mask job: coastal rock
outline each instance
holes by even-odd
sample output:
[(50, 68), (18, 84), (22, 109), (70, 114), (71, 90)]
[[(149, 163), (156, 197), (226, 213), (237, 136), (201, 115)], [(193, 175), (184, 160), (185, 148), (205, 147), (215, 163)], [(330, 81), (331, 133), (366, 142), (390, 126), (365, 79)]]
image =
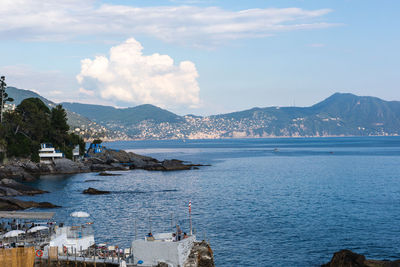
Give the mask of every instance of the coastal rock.
[(150, 162), (150, 161), (154, 162), (158, 162), (158, 160), (154, 159), (154, 158), (142, 155), (137, 154), (132, 152), (128, 152), (129, 158), (130, 156), (130, 161), (134, 161), (135, 159), (137, 160), (141, 160), (145, 162)]
[(114, 170), (114, 167), (110, 165), (106, 164), (91, 164), (90, 168), (92, 172), (94, 172), (109, 171)]
[(105, 172), (101, 172), (97, 175), (102, 176), (119, 176), (122, 174), (112, 173)]
[(112, 162), (117, 163), (128, 163), (130, 162), (130, 158), (128, 153), (126, 151), (120, 150), (105, 150), (104, 157), (106, 158), (107, 162), (112, 163)]
[(334, 253), (333, 257), (332, 257), (331, 261), (325, 264), (321, 265), (321, 267), (400, 267), (400, 260), (392, 261), (382, 260), (384, 261), (376, 260), (370, 260), (366, 259), (364, 255), (358, 254), (353, 252), (349, 250), (341, 250), (341, 251)]
[(22, 194), (17, 194), (14, 196), (19, 195), (34, 195), (38, 194), (49, 193), (46, 191), (40, 190), (27, 185), (22, 184), (11, 179), (2, 179), (0, 182), (0, 186), (14, 190)]
[(21, 165), (23, 169), (27, 172), (31, 173), (32, 174), (40, 174), (41, 172), (41, 170), (39, 164), (35, 163), (31, 161), (26, 161)]
[(110, 194), (110, 192), (108, 191), (104, 191), (89, 187), (89, 188), (83, 191), (83, 194), (97, 195), (106, 194)]
[(0, 179), (4, 178), (8, 178), (17, 180), (26, 181), (32, 181), (37, 179), (33, 176), (33, 175), (29, 173), (23, 168), (23, 164), (20, 162), (11, 162), (7, 164), (0, 167)]
[(0, 200), (0, 210), (5, 211), (20, 210), (24, 210), (30, 208), (56, 208), (61, 207), (47, 202), (41, 202), (27, 201), (17, 200), (19, 199), (1, 197)]
[(185, 165), (182, 161), (174, 159), (170, 160), (165, 160), (162, 162), (162, 166), (164, 167), (166, 171), (177, 170), (189, 170), (191, 169), (191, 165)]
[(334, 254), (330, 262), (326, 264), (322, 265), (322, 267), (362, 267), (366, 266), (364, 263), (366, 259), (365, 256), (355, 253), (349, 250), (341, 250), (341, 251), (334, 253)]
[(130, 169), (141, 169), (145, 168), (145, 167), (147, 164), (144, 160), (137, 158), (131, 158), (130, 164)]
[(183, 266), (184, 267), (215, 267), (213, 255), (213, 252), (211, 248), (207, 242), (203, 240), (202, 242), (195, 242), (186, 261)]
[(200, 165), (196, 165), (186, 164), (180, 160), (173, 159), (171, 160), (165, 160), (161, 162), (154, 163), (148, 164), (144, 167), (144, 169), (152, 171), (174, 171), (187, 170), (191, 170), (194, 166), (198, 166)]
[(113, 163), (109, 164), (113, 167), (113, 170), (129, 170), (129, 167), (119, 163)]
[(56, 159), (53, 161), (54, 167), (54, 171), (57, 173), (68, 174), (77, 173), (81, 172), (80, 165), (75, 162), (71, 160), (64, 158), (60, 158), (62, 159)]
[(54, 172), (54, 168), (53, 168), (52, 164), (38, 164), (39, 169), (41, 174), (45, 174)]
[(102, 152), (94, 154), (92, 151), (89, 151), (89, 156), (96, 158), (104, 163), (108, 164), (115, 163), (129, 163), (130, 161), (130, 157), (128, 153), (126, 151), (120, 150), (104, 149)]
[(84, 162), (86, 164), (84, 165), (89, 165), (89, 166), (93, 164), (106, 164), (106, 161), (100, 158), (96, 157), (93, 157), (93, 156), (89, 158), (86, 158)]
[(0, 196), (21, 196), (24, 195), (20, 192), (14, 189), (3, 186), (0, 186)]

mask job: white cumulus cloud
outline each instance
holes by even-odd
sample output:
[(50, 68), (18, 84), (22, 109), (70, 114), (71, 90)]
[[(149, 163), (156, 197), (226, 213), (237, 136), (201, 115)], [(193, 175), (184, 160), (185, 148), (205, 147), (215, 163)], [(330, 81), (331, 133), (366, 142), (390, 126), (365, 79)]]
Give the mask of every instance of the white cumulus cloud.
[(142, 53), (143, 47), (137, 40), (131, 38), (119, 45), (115, 46), (110, 49), (109, 57), (103, 56), (97, 56), (93, 59), (83, 59), (81, 62), (81, 72), (77, 75), (77, 79), (81, 86), (80, 93), (94, 92), (105, 100), (125, 102), (135, 104), (152, 104), (163, 107), (169, 107), (183, 106), (196, 107), (200, 104), (199, 93), (200, 89), (197, 81), (198, 73), (195, 64), (189, 61), (183, 61), (177, 64), (169, 55), (161, 55), (157, 53), (150, 55), (145, 55)]

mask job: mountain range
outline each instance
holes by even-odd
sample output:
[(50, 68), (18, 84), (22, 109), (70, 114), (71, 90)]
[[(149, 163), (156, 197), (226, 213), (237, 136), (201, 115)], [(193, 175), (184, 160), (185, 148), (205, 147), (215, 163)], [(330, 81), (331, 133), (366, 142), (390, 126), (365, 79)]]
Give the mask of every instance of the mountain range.
[[(326, 99), (310, 107), (275, 107), (257, 108), (231, 113), (208, 116), (200, 116), (190, 115), (180, 116), (169, 111), (149, 104), (128, 108), (117, 108), (106, 106), (75, 103), (61, 103), (68, 112), (69, 122), (73, 128), (77, 128), (82, 132), (82, 121), (89, 129), (93, 124), (103, 128), (108, 135), (108, 139), (192, 139), (235, 138), (280, 137), (343, 136), (400, 135), (400, 101), (386, 101), (375, 97), (359, 96), (347, 93), (336, 93)], [(10, 96), (18, 100), (27, 96), (32, 97), (33, 92), (14, 88), (14, 93), (9, 86), (8, 91)], [(56, 104), (36, 94), (49, 105)], [(86, 138), (91, 138), (88, 132)]]

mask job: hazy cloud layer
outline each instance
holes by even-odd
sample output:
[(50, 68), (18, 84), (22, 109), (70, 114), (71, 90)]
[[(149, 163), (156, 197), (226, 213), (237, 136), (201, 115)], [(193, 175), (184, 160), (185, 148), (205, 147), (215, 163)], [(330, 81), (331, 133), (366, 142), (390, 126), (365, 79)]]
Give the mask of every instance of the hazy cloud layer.
[(82, 86), (79, 91), (83, 94), (90, 95), (99, 95), (103, 100), (118, 101), (127, 103), (138, 104), (149, 103), (164, 107), (186, 106), (195, 107), (199, 104), (199, 88), (197, 80), (198, 74), (195, 65), (189, 61), (185, 61), (175, 64), (173, 59), (167, 55), (161, 55), (157, 53), (150, 55), (142, 55), (143, 48), (139, 42), (132, 38), (121, 44), (111, 48), (109, 57), (103, 56), (97, 56), (93, 59), (85, 59), (81, 61), (81, 71), (77, 78), (78, 81)]
[(105, 35), (129, 36), (140, 34), (150, 35), (164, 41), (196, 46), (214, 45), (227, 40), (234, 39), (264, 37), (278, 32), (295, 30), (323, 28), (337, 25), (321, 21), (321, 17), (332, 11), (328, 9), (308, 10), (298, 8), (281, 8), (251, 9), (236, 11), (232, 11), (217, 7), (171, 6), (147, 7), (135, 7), (124, 5), (103, 4), (99, 1), (91, 0), (82, 1), (74, 0), (3, 0), (0, 10), (0, 32), (3, 38), (31, 40), (50, 40), (54, 41), (78, 38), (82, 36), (107, 36)]
[(76, 93), (70, 88), (76, 88), (77, 84), (75, 79), (59, 71), (55, 70), (39, 71), (28, 65), (13, 65), (9, 66), (4, 66), (0, 67), (0, 73), (6, 76), (6, 85), (33, 91), (53, 101), (58, 102), (74, 99)]

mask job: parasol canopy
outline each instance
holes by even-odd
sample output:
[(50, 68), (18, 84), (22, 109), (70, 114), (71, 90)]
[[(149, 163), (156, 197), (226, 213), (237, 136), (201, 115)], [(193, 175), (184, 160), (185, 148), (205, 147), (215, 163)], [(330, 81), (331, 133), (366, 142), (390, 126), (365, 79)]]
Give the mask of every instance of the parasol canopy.
[(43, 230), (48, 230), (49, 228), (45, 226), (36, 226), (32, 228), (27, 231), (28, 233), (32, 233)]
[(11, 231), (10, 231), (3, 235), (5, 236), (2, 237), (6, 238), (13, 237), (19, 236), (18, 235), (26, 233), (24, 232), (26, 231), (18, 230), (13, 230)]
[(77, 212), (73, 212), (69, 215), (72, 217), (74, 217), (85, 218), (90, 217), (90, 214), (87, 213), (82, 211), (75, 211)]

